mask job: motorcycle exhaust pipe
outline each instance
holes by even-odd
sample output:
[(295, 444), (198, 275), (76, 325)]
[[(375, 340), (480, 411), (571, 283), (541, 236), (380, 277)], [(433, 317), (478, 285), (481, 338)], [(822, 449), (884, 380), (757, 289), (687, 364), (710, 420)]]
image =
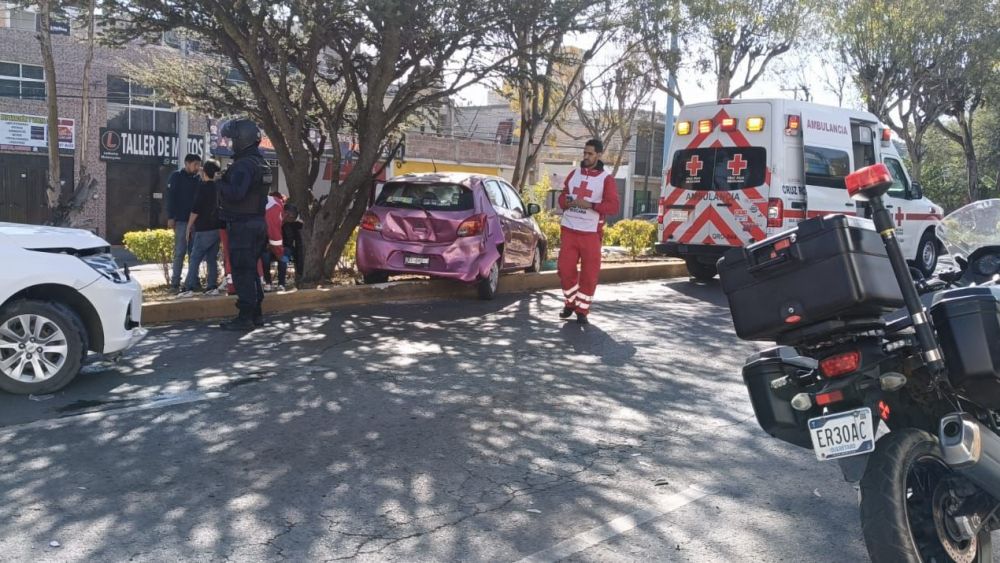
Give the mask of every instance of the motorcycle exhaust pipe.
[(953, 413), (941, 418), (939, 430), (939, 441), (944, 460), (954, 470), (967, 478), (996, 499), (1000, 499), (1000, 436), (966, 413)]

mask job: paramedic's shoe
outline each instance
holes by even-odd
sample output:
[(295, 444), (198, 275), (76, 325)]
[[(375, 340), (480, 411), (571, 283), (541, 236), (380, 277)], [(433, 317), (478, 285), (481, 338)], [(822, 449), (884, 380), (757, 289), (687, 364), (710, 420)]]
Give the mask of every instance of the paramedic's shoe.
[(576, 321), (577, 323), (582, 325), (586, 325), (590, 324), (588, 319), (588, 315), (586, 314), (577, 313), (577, 317)]
[(562, 311), (558, 314), (561, 319), (569, 319), (572, 315), (574, 311), (574, 309), (570, 307), (564, 307)]

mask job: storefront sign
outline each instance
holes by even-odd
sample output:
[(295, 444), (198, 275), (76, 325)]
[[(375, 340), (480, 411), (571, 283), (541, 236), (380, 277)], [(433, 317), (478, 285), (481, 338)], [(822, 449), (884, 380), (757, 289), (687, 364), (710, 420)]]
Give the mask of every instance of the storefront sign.
[[(178, 139), (177, 134), (100, 128), (100, 159), (105, 161), (126, 162), (158, 162), (164, 164), (173, 164), (177, 162)], [(187, 145), (181, 153), (181, 156), (191, 153), (200, 155), (204, 154), (204, 137), (189, 135)]]
[[(0, 113), (0, 150), (10, 151), (44, 153), (48, 153), (47, 134), (47, 120), (44, 116), (4, 113)], [(60, 118), (58, 127), (59, 143), (60, 152), (72, 152), (75, 148), (75, 120)]]

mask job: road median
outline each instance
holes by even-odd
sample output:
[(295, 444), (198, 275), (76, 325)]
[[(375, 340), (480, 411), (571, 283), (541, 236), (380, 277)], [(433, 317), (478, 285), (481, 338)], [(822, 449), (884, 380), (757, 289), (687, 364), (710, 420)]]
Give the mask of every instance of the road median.
[[(268, 294), (264, 301), (264, 313), (279, 313), (311, 310), (316, 311), (328, 309), (388, 302), (407, 302), (449, 299), (477, 299), (475, 286), (444, 280), (415, 280), (373, 285), (333, 286)], [(144, 303), (141, 321), (146, 325), (227, 317), (235, 314), (234, 297), (200, 297)], [(680, 277), (688, 275), (684, 263), (679, 261), (620, 265), (608, 264), (601, 269), (600, 283), (605, 284)], [(556, 271), (533, 274), (516, 274), (501, 277), (499, 288), (501, 294), (524, 293), (560, 287)]]

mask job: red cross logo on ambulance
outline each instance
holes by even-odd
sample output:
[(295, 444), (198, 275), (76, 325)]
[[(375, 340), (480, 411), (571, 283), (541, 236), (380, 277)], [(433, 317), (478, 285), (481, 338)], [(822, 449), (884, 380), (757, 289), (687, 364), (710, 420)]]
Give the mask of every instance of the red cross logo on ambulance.
[(702, 162), (697, 154), (694, 154), (689, 160), (685, 166), (691, 178), (688, 179), (689, 182), (695, 181), (698, 175), (704, 166), (704, 162)]
[(742, 173), (749, 165), (747, 161), (743, 159), (742, 153), (736, 153), (732, 160), (728, 161), (727, 166), (733, 177), (742, 177)]

